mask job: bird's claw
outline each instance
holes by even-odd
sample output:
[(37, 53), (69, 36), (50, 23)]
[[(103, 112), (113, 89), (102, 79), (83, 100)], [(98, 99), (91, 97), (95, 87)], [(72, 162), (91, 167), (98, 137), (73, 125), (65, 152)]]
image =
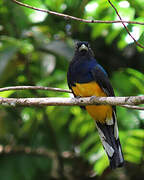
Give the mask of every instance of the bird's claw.
[[(97, 96), (91, 96), (90, 99), (90, 101), (94, 101), (96, 97)], [(100, 105), (96, 103), (95, 105), (98, 106), (96, 105)]]
[(97, 96), (92, 96), (91, 95), (90, 100), (94, 100), (96, 97)]
[(78, 99), (82, 97), (80, 96), (76, 96), (77, 97), (74, 97)]

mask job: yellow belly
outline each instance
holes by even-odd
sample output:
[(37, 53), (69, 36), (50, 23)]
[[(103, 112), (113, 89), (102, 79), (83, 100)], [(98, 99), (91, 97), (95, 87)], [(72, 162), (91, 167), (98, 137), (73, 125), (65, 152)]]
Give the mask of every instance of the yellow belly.
[[(79, 84), (81, 83), (76, 83), (76, 86), (73, 86), (72, 89), (75, 95), (78, 96), (85, 97), (96, 96), (100, 96), (105, 97), (107, 96), (104, 92), (99, 86), (96, 82), (89, 82), (91, 83)], [(90, 106), (86, 106), (86, 109), (89, 114), (90, 114), (93, 119), (102, 123), (105, 123), (106, 118), (111, 118), (112, 116), (112, 107), (108, 105), (88, 105)]]

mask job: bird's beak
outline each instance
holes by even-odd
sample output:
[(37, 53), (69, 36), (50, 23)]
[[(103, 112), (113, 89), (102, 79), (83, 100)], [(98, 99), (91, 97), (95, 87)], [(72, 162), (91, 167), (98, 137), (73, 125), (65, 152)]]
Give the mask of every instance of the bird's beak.
[(85, 50), (88, 51), (88, 47), (84, 44), (83, 44), (79, 47), (79, 51)]

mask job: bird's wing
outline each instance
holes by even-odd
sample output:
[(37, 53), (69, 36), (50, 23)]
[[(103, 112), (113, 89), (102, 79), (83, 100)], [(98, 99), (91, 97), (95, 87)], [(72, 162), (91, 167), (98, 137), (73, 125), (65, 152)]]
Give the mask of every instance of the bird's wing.
[(106, 73), (102, 67), (98, 64), (98, 65), (95, 66), (91, 71), (92, 75), (94, 79), (99, 85), (103, 90), (107, 96), (116, 96), (114, 95), (114, 91), (113, 89)]
[[(106, 120), (106, 123), (104, 123), (96, 122), (97, 129), (98, 129), (101, 140), (105, 150), (107, 153), (110, 160), (110, 164), (112, 168), (121, 167), (123, 164), (123, 157), (120, 143), (118, 135), (118, 131), (116, 113), (116, 109), (114, 105), (111, 119)], [(103, 90), (107, 96), (115, 96), (114, 93), (113, 89), (107, 75), (103, 69), (100, 65), (96, 65), (91, 71), (92, 75), (94, 79), (99, 85), (102, 90), (103, 88)]]

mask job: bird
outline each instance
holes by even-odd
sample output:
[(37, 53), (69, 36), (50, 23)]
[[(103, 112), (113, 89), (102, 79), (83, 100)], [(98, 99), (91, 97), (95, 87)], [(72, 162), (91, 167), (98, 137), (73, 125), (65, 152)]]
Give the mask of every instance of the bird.
[[(75, 98), (84, 97), (91, 97), (95, 96), (100, 97), (114, 97), (115, 95), (107, 73), (104, 69), (97, 61), (91, 48), (89, 43), (86, 41), (78, 41), (75, 46), (75, 49), (74, 56), (71, 61), (68, 68), (67, 76), (67, 80), (69, 88), (71, 89), (73, 94)], [(83, 107), (89, 114), (94, 120), (103, 146), (109, 160), (111, 169), (116, 169), (114, 168), (122, 167), (124, 164), (124, 159), (119, 137), (117, 121), (116, 112), (116, 108), (115, 106), (107, 105), (87, 105)]]

